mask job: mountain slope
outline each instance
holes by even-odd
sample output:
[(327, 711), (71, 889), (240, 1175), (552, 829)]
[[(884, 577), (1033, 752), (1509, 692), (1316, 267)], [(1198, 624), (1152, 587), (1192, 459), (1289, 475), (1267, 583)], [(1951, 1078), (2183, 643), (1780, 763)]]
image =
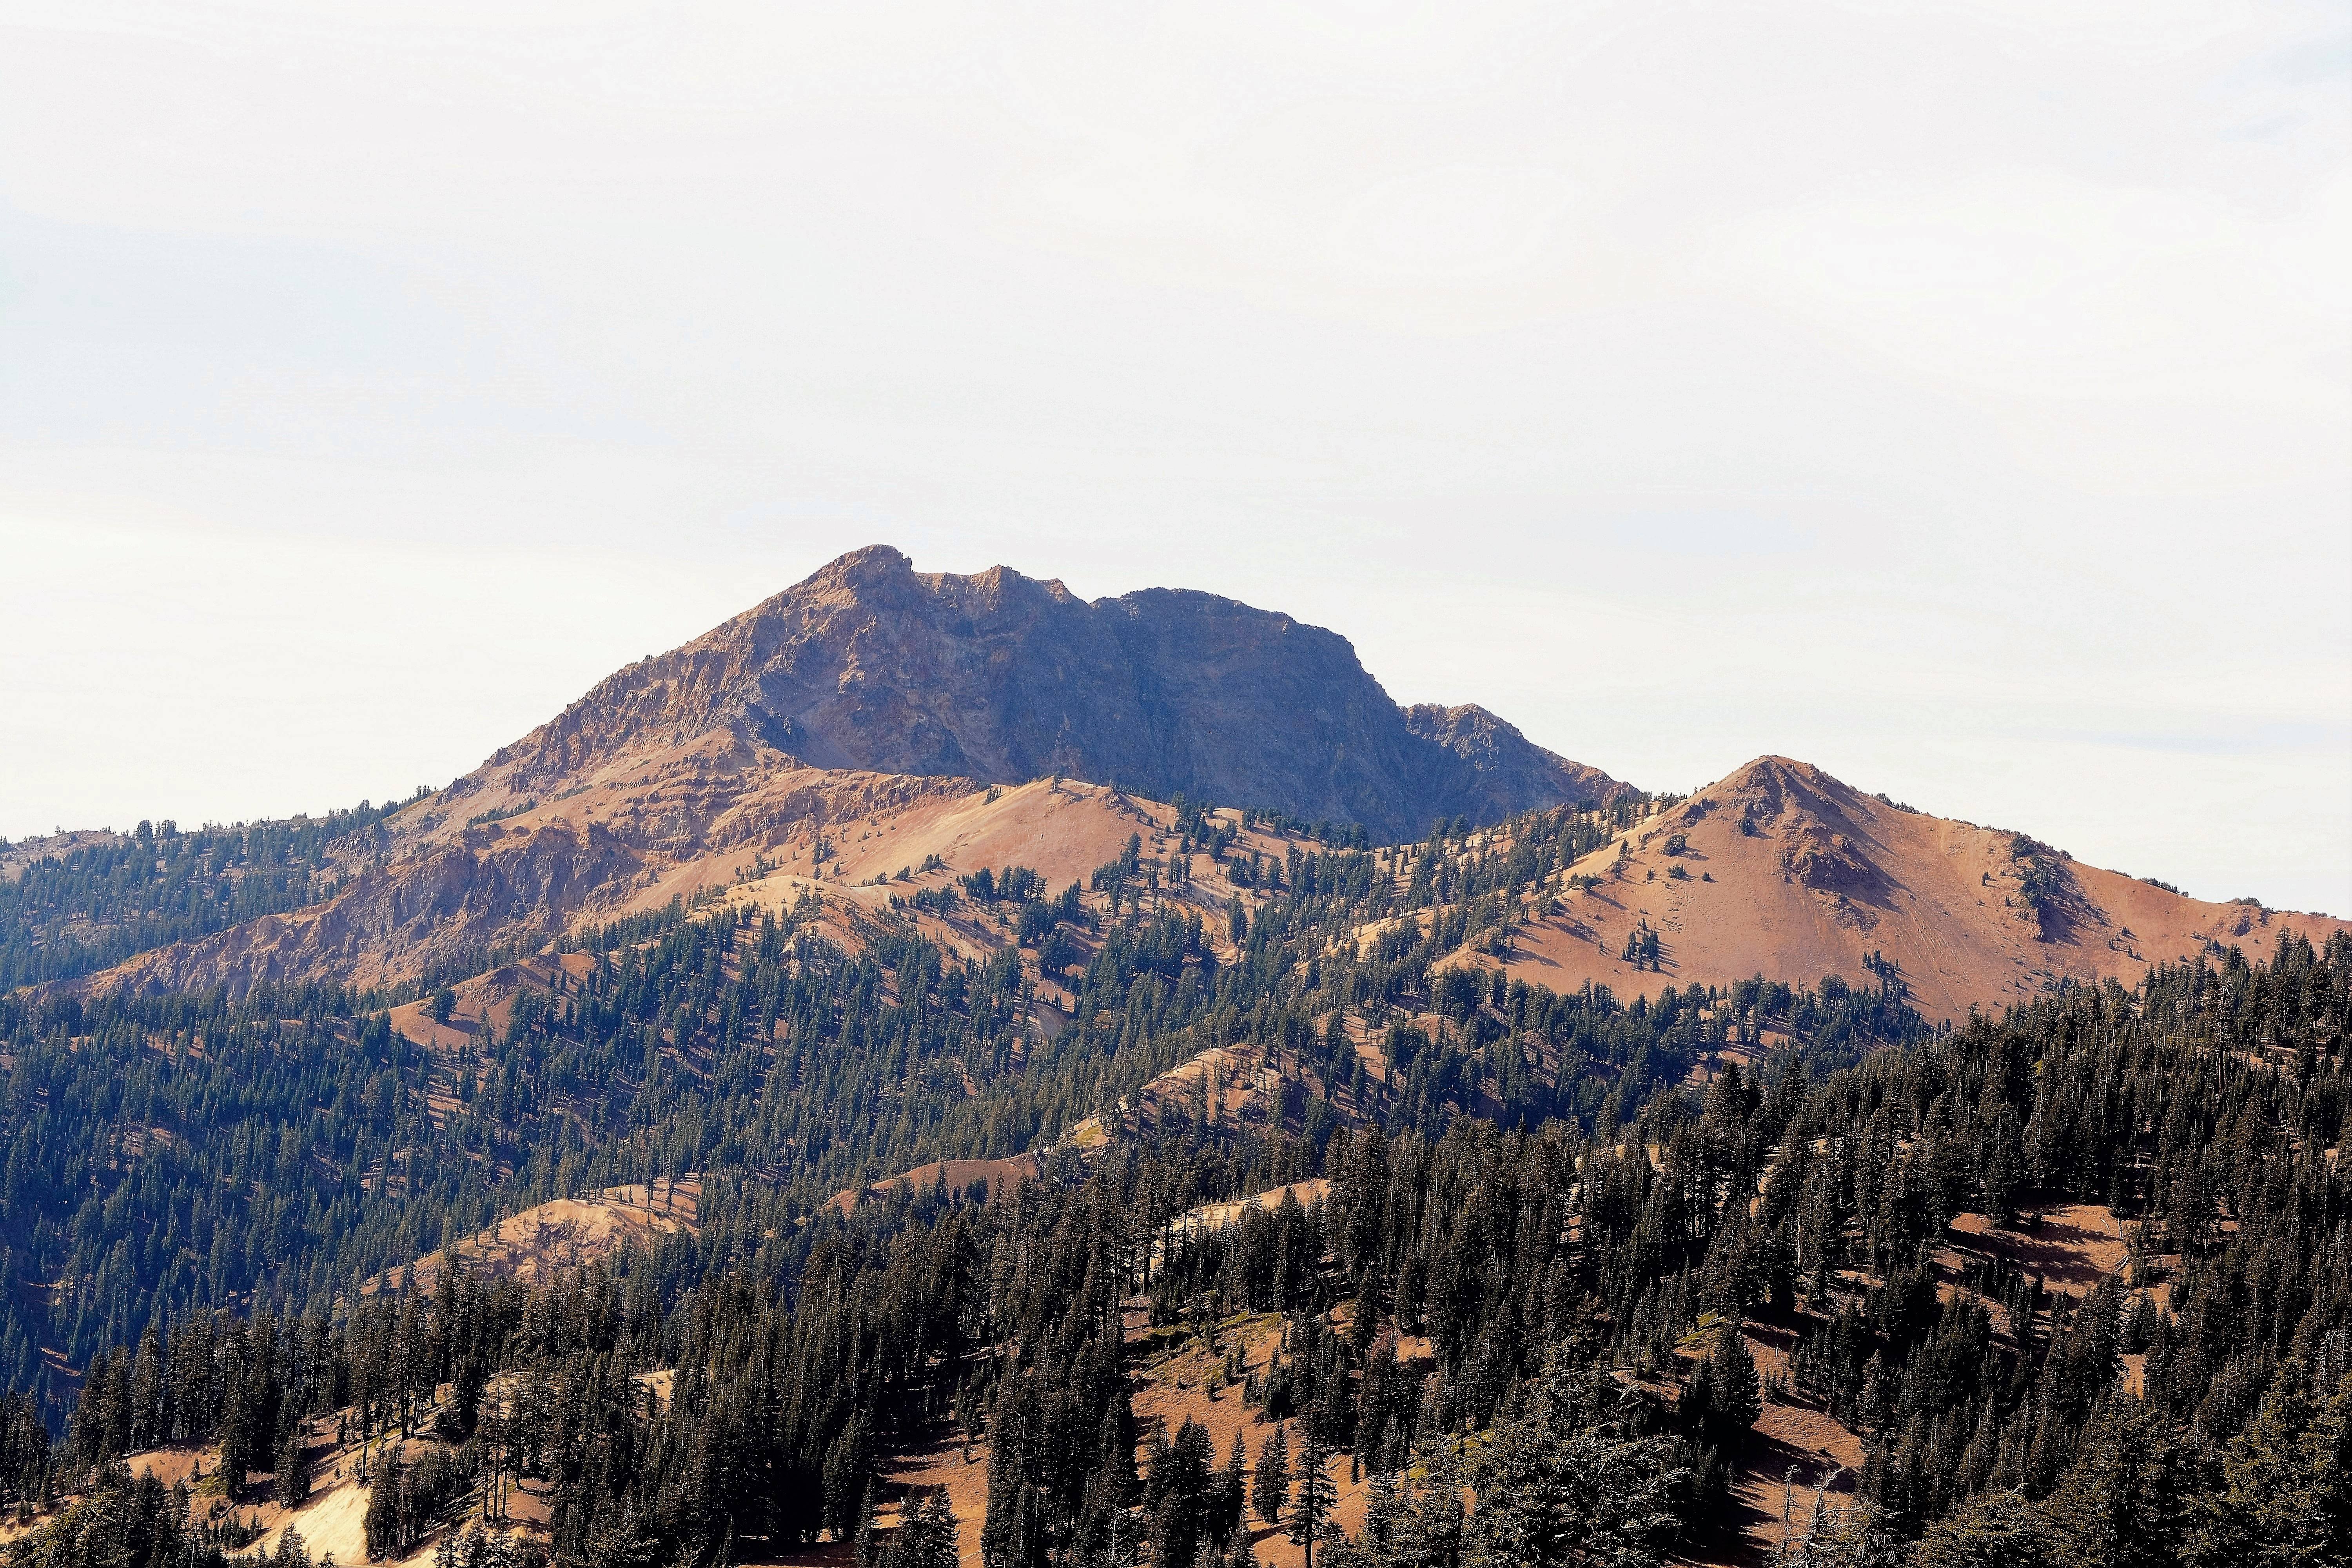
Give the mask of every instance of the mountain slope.
[[(742, 766), (731, 741), (722, 737), (601, 773), (558, 801), (532, 803), (488, 823), (456, 818), (441, 796), (389, 825), (390, 858), (353, 868), (335, 899), (142, 954), (77, 984), (84, 993), (205, 990), (217, 984), (240, 996), (257, 983), (329, 979), (365, 986), (470, 974), (499, 958), (530, 953), (576, 926), (721, 896), (782, 910), (817, 891), (835, 906), (844, 935), (857, 915), (981, 870), (1026, 866), (1056, 892), (1118, 857), (1132, 835), (1152, 854), (1177, 818), (1174, 808), (1070, 779), (1002, 789), (969, 781), (815, 770), (773, 755)], [(1237, 893), (1257, 901), (1237, 863), (1251, 855), (1279, 861), (1295, 840), (1238, 826), (1228, 810), (1227, 863), (1201, 857), (1171, 893), (1213, 918)], [(982, 955), (1010, 939), (992, 929), (933, 931), (951, 949)]]
[[(1698, 982), (1724, 985), (1758, 974), (1788, 982), (1812, 982), (1833, 973), (1852, 984), (1870, 983), (1874, 954), (1892, 965), (1919, 1010), (1932, 1019), (1955, 1019), (2036, 996), (2063, 979), (2137, 981), (2151, 962), (2188, 958), (2215, 943), (2267, 952), (2282, 931), (2297, 931), (2319, 945), (2348, 922), (2326, 916), (2276, 912), (2251, 903), (2210, 904), (2075, 860), (2023, 835), (1913, 812), (1863, 793), (1807, 763), (1766, 756), (1629, 830), (1560, 875), (1600, 879), (1591, 889), (1559, 886), (1556, 900), (1517, 933), (1506, 966), (1515, 974), (1563, 990), (1592, 980), (1624, 996)], [(1624, 955), (1647, 930), (1659, 933), (1659, 967), (1650, 971)]]
[(1536, 804), (1600, 805), (1626, 795), (1625, 787), (1598, 769), (1570, 761), (1528, 741), (1516, 727), (1476, 704), (1455, 705), (1417, 704), (1404, 710), (1406, 726), (1416, 735), (1432, 742), (1469, 763), (1476, 775), (1466, 800), (1457, 803), (1458, 811), (1475, 822), (1495, 821)]
[(732, 879), (762, 857), (812, 853), (831, 825), (1056, 774), (1367, 826), (1381, 837), (1415, 836), (1438, 817), (1493, 821), (1517, 810), (1621, 798), (1626, 786), (1530, 743), (1513, 727), (1477, 707), (1398, 709), (1336, 634), (1205, 594), (1155, 589), (1092, 604), (1002, 567), (972, 576), (916, 573), (896, 550), (862, 549), (678, 649), (631, 665), (446, 789), (331, 848), (333, 899), (135, 957), (87, 988), (173, 989), (320, 977), (372, 984), (464, 967), (498, 947), (528, 952), (584, 916), (605, 917)]
[[(1129, 833), (1165, 834), (1176, 793), (1373, 826), (1378, 837), (1418, 841), (1433, 821), (1491, 824), (1528, 810), (1607, 811), (1620, 824), (1641, 797), (1602, 773), (1557, 756), (1476, 706), (1396, 708), (1338, 636), (1207, 595), (1155, 590), (1091, 604), (1002, 568), (973, 576), (917, 574), (895, 550), (861, 550), (680, 648), (629, 667), (446, 789), (330, 844), (311, 873), (334, 896), (138, 956), (78, 987), (162, 991), (313, 979), (366, 985), (468, 974), (539, 949), (573, 927), (760, 881), (775, 902), (938, 861), (929, 879), (1022, 863), (1062, 888), (1118, 854)], [(1831, 973), (1855, 984), (1887, 963), (1930, 1017), (1955, 1017), (2034, 995), (2063, 979), (2132, 978), (2149, 960), (2187, 956), (2211, 942), (2267, 946), (2280, 928), (2323, 939), (2342, 921), (2200, 902), (2085, 866), (2020, 836), (1906, 812), (1797, 762), (1764, 757), (1533, 889), (1507, 966), (1559, 990), (1601, 982), (1622, 995), (1756, 976), (1810, 984)], [(1213, 868), (1187, 894), (1214, 906), (1251, 882)], [(1608, 827), (1588, 815), (1578, 851)]]
[(20, 984), (68, 979), (106, 967), (141, 952), (204, 935), (266, 915), (305, 907), (331, 895), (335, 887), (334, 847), (399, 808), (363, 803), (356, 809), (284, 820), (247, 822), (184, 832), (173, 822), (142, 822), (134, 831), (78, 831), (0, 846), (0, 992)]
[(551, 723), (494, 756), (478, 778), (520, 793), (545, 792), (654, 736), (676, 744), (720, 731), (818, 767), (1019, 783), (1058, 772), (1168, 800), (1177, 794), (1366, 826), (1378, 837), (1412, 837), (1443, 816), (1493, 820), (1516, 810), (1604, 799), (1622, 790), (1612, 779), (1543, 752), (1482, 710), (1426, 710), (1453, 721), (1409, 721), (1337, 634), (1204, 593), (1153, 589), (1087, 604), (1063, 587), (999, 567), (979, 574), (918, 574), (900, 552), (876, 546), (845, 555), (802, 583), (677, 650), (617, 671)]
[(765, 858), (809, 857), (837, 823), (864, 823), (919, 803), (961, 800), (977, 788), (969, 781), (814, 770), (774, 752), (755, 753), (722, 733), (688, 745), (625, 755), (543, 802), (449, 789), (388, 819), (379, 840), (346, 847), (340, 892), (326, 901), (144, 953), (78, 984), (87, 992), (193, 990), (222, 985), (241, 995), (255, 983), (329, 980), (366, 986), (487, 968), (496, 949), (530, 953), (583, 919), (609, 920), (729, 884)]

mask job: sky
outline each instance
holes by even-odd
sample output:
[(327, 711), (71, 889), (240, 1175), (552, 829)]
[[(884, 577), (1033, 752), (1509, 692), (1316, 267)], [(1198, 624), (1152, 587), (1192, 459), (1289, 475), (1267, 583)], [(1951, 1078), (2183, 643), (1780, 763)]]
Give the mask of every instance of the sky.
[(2216, 897), (2352, 914), (2352, 16), (2341, 4), (1968, 3), (814, 6), (11, 4), (0, 11), (0, 835), (313, 812), (447, 782), (630, 659), (678, 644), (863, 543), (897, 543), (925, 571), (1009, 565), (1092, 597), (1157, 584), (1206, 588), (1338, 629), (1398, 700), (1481, 701), (1553, 749), (1652, 789), (1687, 790), (1775, 752), (1936, 813), (2031, 832), (2082, 858)]

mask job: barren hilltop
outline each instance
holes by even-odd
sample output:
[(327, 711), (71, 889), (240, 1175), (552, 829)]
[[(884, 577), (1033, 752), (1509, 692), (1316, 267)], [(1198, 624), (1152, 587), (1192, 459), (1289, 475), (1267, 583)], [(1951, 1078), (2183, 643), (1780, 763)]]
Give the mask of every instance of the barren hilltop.
[(2254, 902), (2209, 903), (2126, 875), (2085, 865), (2025, 834), (1933, 816), (1859, 790), (1805, 763), (1768, 755), (1642, 820), (1560, 872), (1502, 953), (1464, 957), (1559, 990), (1601, 983), (1625, 998), (1697, 982), (1721, 986), (1756, 976), (1803, 984), (1834, 974), (1851, 985), (1896, 981), (1929, 1020), (1958, 1020), (1973, 1008), (1992, 1015), (2070, 982), (2137, 981), (2148, 966), (2239, 945), (2266, 951), (2287, 931), (2320, 945), (2347, 922), (2326, 916), (2272, 911)]

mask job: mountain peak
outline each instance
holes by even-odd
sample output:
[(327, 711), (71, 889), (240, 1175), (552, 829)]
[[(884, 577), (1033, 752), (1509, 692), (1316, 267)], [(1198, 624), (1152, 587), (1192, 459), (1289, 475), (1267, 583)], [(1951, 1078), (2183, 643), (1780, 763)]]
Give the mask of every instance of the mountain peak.
[(2084, 865), (2025, 834), (1937, 817), (1864, 791), (1801, 759), (1769, 753), (1753, 759), (1678, 804), (1636, 824), (1573, 867), (1561, 894), (1518, 937), (1505, 966), (1558, 988), (1591, 980), (1625, 996), (1696, 982), (1726, 986), (1756, 973), (1799, 983), (1835, 974), (1853, 985), (1893, 978), (1927, 1017), (1948, 1020), (2033, 998), (2064, 984), (2109, 978), (2128, 982), (2153, 961), (2188, 961), (2219, 944), (2273, 942), (2284, 930), (2323, 944), (2344, 921), (2203, 902), (2126, 875)]
[(854, 582), (888, 577), (910, 578), (914, 575), (911, 559), (893, 545), (877, 543), (848, 551), (817, 570), (805, 583), (814, 584), (830, 581)]
[(559, 791), (577, 775), (640, 753), (724, 734), (742, 759), (770, 752), (816, 767), (1015, 783), (1056, 773), (1121, 785), (1158, 799), (1184, 795), (1365, 826), (1383, 837), (1416, 837), (1441, 816), (1488, 821), (1531, 807), (1605, 800), (1622, 789), (1612, 778), (1545, 751), (1481, 708), (1399, 710), (1338, 634), (1211, 594), (1159, 588), (1086, 603), (1057, 580), (1032, 578), (1002, 564), (973, 574), (919, 572), (905, 552), (878, 543), (844, 554), (798, 584), (677, 649), (616, 672), (549, 724), (491, 759), (489, 768), (518, 795)]

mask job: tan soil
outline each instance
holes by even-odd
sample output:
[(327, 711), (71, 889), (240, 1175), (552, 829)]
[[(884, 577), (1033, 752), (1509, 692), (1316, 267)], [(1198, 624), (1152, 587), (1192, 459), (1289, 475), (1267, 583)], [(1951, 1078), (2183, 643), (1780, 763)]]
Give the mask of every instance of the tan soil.
[[(261, 1529), (261, 1534), (237, 1556), (278, 1549), (289, 1529), (299, 1531), (314, 1563), (330, 1556), (343, 1568), (363, 1568), (368, 1562), (363, 1524), (371, 1489), (353, 1479), (358, 1446), (337, 1447), (331, 1441), (313, 1449), (314, 1486), (310, 1497), (291, 1511), (268, 1500), (266, 1484), (249, 1488), (250, 1498), (231, 1507), (225, 1500), (198, 1495), (193, 1506), (221, 1519), (231, 1514)], [(175, 1446), (129, 1456), (126, 1462), (134, 1474), (151, 1473), (167, 1485), (188, 1481), (200, 1464), (206, 1479), (217, 1474), (218, 1449)], [(414, 1564), (428, 1561), (449, 1526), (428, 1536), (398, 1563)], [(309, 1426), (313, 1444), (332, 1436), (334, 1419), (313, 1418)], [(412, 1439), (400, 1447), (411, 1459), (427, 1445), (425, 1439)], [(387, 1454), (386, 1443), (381, 1439), (374, 1447), (378, 1463)], [(519, 1519), (533, 1512), (527, 1499), (516, 1511)]]
[[(656, 1184), (649, 1197), (643, 1184), (610, 1189), (598, 1200), (562, 1199), (535, 1206), (501, 1221), (493, 1230), (464, 1238), (452, 1249), (475, 1277), (534, 1281), (608, 1257), (626, 1245), (649, 1250), (660, 1236), (695, 1228), (699, 1180), (687, 1177), (674, 1187), (667, 1182)], [(437, 1249), (410, 1265), (408, 1283), (412, 1289), (432, 1289), (446, 1266), (447, 1252)], [(363, 1293), (373, 1293), (388, 1282), (380, 1275), (362, 1285)]]
[(985, 1179), (989, 1184), (992, 1201), (1024, 1183), (1037, 1179), (1040, 1165), (1034, 1156), (1025, 1154), (1004, 1160), (953, 1160), (929, 1163), (898, 1175), (878, 1180), (862, 1191), (844, 1190), (828, 1200), (829, 1205), (846, 1215), (863, 1196), (884, 1197), (901, 1183), (909, 1184), (918, 1194), (929, 1191), (943, 1175), (950, 1192), (960, 1195), (974, 1183)]
[[(1592, 981), (1625, 999), (1696, 982), (1723, 985), (1758, 974), (1801, 984), (1835, 973), (1853, 984), (1875, 984), (1863, 961), (1874, 951), (1895, 962), (1918, 1009), (1931, 1019), (1962, 1019), (1972, 1007), (1992, 1013), (2041, 994), (2062, 976), (2136, 984), (2150, 962), (2191, 959), (2210, 942), (2266, 954), (2282, 931), (2299, 931), (2318, 945), (2352, 921), (2192, 900), (2111, 871), (2067, 861), (2075, 889), (2049, 941), (2021, 897), (2011, 833), (1896, 809), (1801, 762), (1761, 757), (1675, 807), (1643, 820), (1570, 869), (1602, 879), (1590, 890), (1557, 888), (1559, 913), (1535, 912), (1504, 966), (1513, 974), (1564, 992)], [(1663, 971), (1643, 972), (1621, 960), (1628, 933), (1645, 924), (1662, 934)], [(1669, 858), (1666, 841), (1677, 833), (1687, 839), (1686, 852)]]
[(2049, 1289), (2079, 1298), (2100, 1281), (2121, 1271), (2128, 1257), (2128, 1244), (2117, 1217), (2104, 1205), (2065, 1205), (2043, 1211), (2039, 1225), (2000, 1227), (1987, 1215), (1971, 1212), (1956, 1216), (1938, 1254), (1950, 1252), (1956, 1264), (1964, 1254), (2000, 1258), (2030, 1275), (2040, 1276)]

